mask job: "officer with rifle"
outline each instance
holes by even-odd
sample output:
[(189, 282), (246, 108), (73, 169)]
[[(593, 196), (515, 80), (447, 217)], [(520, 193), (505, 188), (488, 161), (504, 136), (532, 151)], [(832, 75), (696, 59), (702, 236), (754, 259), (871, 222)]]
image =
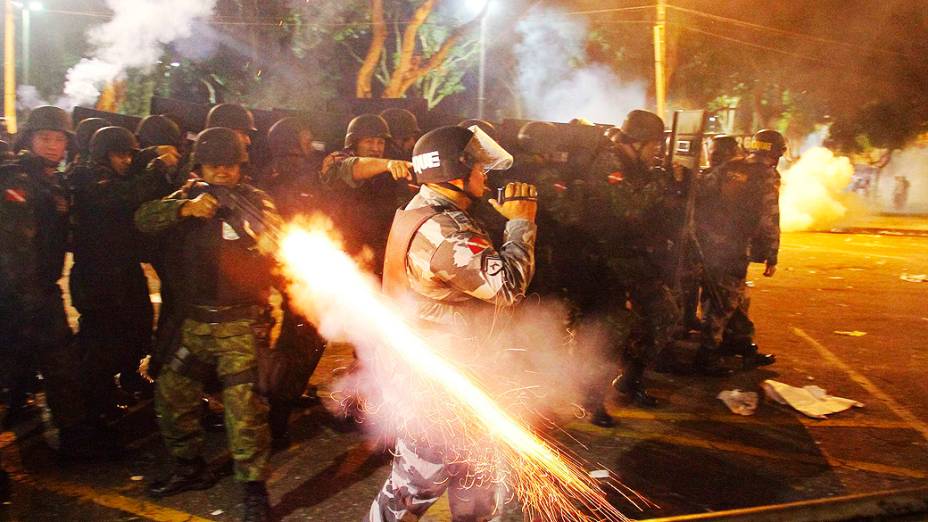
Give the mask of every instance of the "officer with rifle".
[(215, 375), (221, 382), (228, 442), (235, 464), (235, 479), (243, 484), (245, 509), (243, 521), (267, 521), (270, 511), (266, 486), (270, 448), (267, 401), (258, 390), (257, 353), (266, 348), (270, 326), (268, 301), (274, 278), (272, 256), (282, 220), (267, 194), (242, 182), (242, 166), (249, 161), (245, 144), (233, 129), (209, 128), (197, 135), (192, 158), (201, 181), (191, 182), (170, 197), (144, 204), (135, 214), (136, 226), (145, 233), (174, 230), (171, 255), (179, 256), (179, 263), (171, 263), (180, 271), (173, 276), (179, 284), (178, 314), (182, 319), (177, 338), (168, 353), (158, 353), (150, 372), (157, 372), (155, 403), (162, 435), (176, 462), (172, 475), (149, 486), (148, 493), (157, 499), (190, 490), (211, 488), (216, 479), (202, 458), (204, 435), (200, 422), (200, 398), (206, 381)]

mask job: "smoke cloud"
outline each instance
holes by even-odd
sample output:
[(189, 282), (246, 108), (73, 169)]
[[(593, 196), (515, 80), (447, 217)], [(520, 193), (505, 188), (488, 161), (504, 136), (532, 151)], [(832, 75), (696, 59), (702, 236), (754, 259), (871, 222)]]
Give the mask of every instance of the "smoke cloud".
[(826, 228), (844, 217), (847, 212), (847, 199), (851, 197), (846, 191), (853, 175), (854, 170), (849, 159), (845, 157), (836, 157), (832, 151), (821, 147), (816, 147), (805, 152), (798, 161), (789, 168), (782, 172), (782, 184), (780, 198), (781, 228), (784, 232), (809, 230)]
[(191, 36), (194, 22), (211, 15), (217, 0), (106, 0), (107, 5), (115, 14), (110, 21), (88, 31), (87, 37), (93, 49), (90, 57), (82, 60), (68, 72), (63, 98), (59, 103), (67, 108), (95, 103), (105, 83), (118, 79), (128, 69), (146, 70), (157, 63), (163, 52), (163, 46)]
[(525, 117), (534, 119), (565, 122), (580, 117), (599, 123), (620, 123), (628, 112), (648, 105), (644, 83), (624, 81), (606, 65), (588, 63), (585, 46), (588, 30), (587, 25), (576, 17), (571, 17), (558, 10), (548, 9), (521, 21), (516, 28), (522, 40), (516, 48), (518, 78), (517, 83), (525, 108)]
[[(894, 152), (890, 161), (880, 174), (880, 181), (877, 190), (880, 209), (887, 212), (904, 213), (928, 213), (928, 147), (922, 146), (913, 146), (903, 150)], [(909, 186), (904, 195), (897, 193), (903, 190), (903, 182), (902, 178), (907, 179)]]

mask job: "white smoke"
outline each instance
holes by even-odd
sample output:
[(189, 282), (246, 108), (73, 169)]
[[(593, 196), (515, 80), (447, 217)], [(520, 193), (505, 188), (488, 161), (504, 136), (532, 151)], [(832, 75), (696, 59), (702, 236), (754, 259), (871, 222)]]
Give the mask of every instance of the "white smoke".
[(88, 31), (87, 38), (93, 49), (91, 57), (83, 59), (68, 72), (63, 99), (59, 102), (68, 108), (78, 105), (94, 104), (106, 83), (121, 77), (128, 68), (145, 70), (155, 65), (163, 53), (163, 46), (191, 36), (194, 23), (199, 19), (211, 16), (217, 0), (106, 0), (107, 5), (114, 13), (111, 20)]
[[(928, 146), (912, 146), (903, 150), (894, 152), (890, 161), (881, 172), (879, 184), (877, 188), (880, 209), (885, 212), (908, 213), (928, 213)], [(902, 182), (898, 177), (903, 177), (910, 183), (906, 196), (898, 201), (894, 201), (894, 193), (901, 187), (897, 186)]]
[(786, 232), (827, 228), (845, 216), (847, 212), (847, 199), (853, 196), (846, 192), (854, 172), (853, 166), (848, 158), (835, 156), (833, 152), (825, 148), (817, 147), (806, 151), (798, 161), (782, 172), (782, 184), (780, 196), (781, 229)]
[(589, 64), (585, 50), (588, 28), (580, 18), (565, 15), (562, 11), (547, 9), (520, 22), (517, 28), (522, 40), (516, 48), (518, 63), (517, 84), (523, 101), (527, 118), (552, 121), (566, 121), (580, 117), (599, 123), (621, 123), (628, 112), (648, 105), (644, 83), (623, 81), (613, 70), (603, 64)]
[(20, 85), (17, 87), (16, 98), (16, 105), (17, 111), (25, 112), (29, 112), (36, 107), (44, 105), (48, 105), (48, 103), (41, 95), (35, 86), (29, 85)]

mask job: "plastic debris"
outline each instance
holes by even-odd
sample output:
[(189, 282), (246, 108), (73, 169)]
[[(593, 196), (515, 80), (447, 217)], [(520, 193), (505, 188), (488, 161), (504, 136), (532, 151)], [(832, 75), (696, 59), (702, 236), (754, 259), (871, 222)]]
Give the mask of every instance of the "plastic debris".
[(739, 415), (748, 416), (753, 415), (756, 411), (759, 399), (757, 392), (745, 392), (739, 389), (726, 390), (719, 393), (717, 397), (720, 400), (734, 413)]
[(223, 514), (225, 512), (221, 509), (218, 509), (210, 513), (213, 516), (218, 516)]
[(809, 417), (819, 419), (826, 419), (828, 415), (844, 411), (853, 407), (864, 407), (863, 403), (850, 399), (831, 396), (821, 387), (813, 385), (808, 385), (800, 388), (772, 380), (765, 380), (762, 386), (767, 397), (781, 404), (787, 405)]
[(868, 334), (866, 332), (854, 330), (852, 331), (845, 331), (837, 330), (833, 332), (834, 334), (853, 337), (862, 337)]
[(609, 470), (603, 469), (598, 470), (594, 470), (589, 472), (589, 476), (594, 479), (607, 479), (611, 476)]
[(900, 277), (901, 280), (909, 282), (918, 283), (928, 282), (928, 274), (913, 274), (903, 273)]
[(130, 479), (132, 481), (140, 481), (144, 480), (144, 477), (141, 475), (133, 475), (135, 476), (131, 476)]

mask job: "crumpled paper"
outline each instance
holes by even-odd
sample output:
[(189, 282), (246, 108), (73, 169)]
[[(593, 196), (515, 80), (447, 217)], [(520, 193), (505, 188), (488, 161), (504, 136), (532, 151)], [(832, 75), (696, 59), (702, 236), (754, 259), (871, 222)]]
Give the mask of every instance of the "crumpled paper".
[(839, 335), (854, 337), (862, 337), (868, 334), (862, 331), (852, 330), (854, 331), (846, 331), (836, 330), (832, 333)]
[(913, 274), (903, 273), (900, 277), (901, 280), (909, 282), (917, 283), (928, 282), (928, 274)]
[(808, 385), (800, 388), (772, 380), (765, 380), (762, 386), (767, 397), (781, 404), (788, 405), (809, 417), (819, 419), (826, 419), (828, 415), (844, 411), (853, 407), (864, 407), (863, 403), (850, 399), (831, 396), (821, 387), (813, 385)]
[(753, 415), (756, 411), (759, 399), (757, 392), (745, 392), (739, 389), (726, 390), (719, 393), (717, 397), (720, 400), (735, 414), (746, 416)]

